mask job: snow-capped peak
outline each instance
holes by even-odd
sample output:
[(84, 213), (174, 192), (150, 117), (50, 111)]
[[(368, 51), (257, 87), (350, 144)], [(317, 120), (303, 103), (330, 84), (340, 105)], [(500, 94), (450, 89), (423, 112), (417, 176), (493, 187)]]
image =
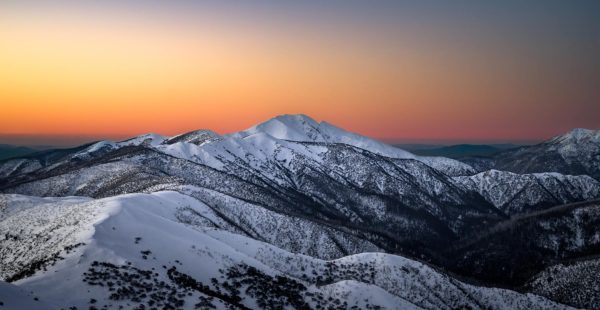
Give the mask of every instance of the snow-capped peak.
[[(163, 136), (156, 134), (146, 134), (116, 143), (105, 141), (94, 144), (84, 151), (84, 155), (102, 150), (111, 150), (122, 147), (143, 145), (174, 156), (211, 165), (214, 168), (221, 168), (223, 164), (222, 160), (233, 156), (246, 161), (249, 157), (263, 161), (269, 161), (275, 153), (282, 157), (281, 149), (286, 149), (286, 157), (295, 152), (305, 153), (305, 149), (296, 142), (311, 142), (349, 145), (358, 148), (387, 157), (397, 159), (412, 159), (417, 160), (445, 174), (453, 176), (473, 174), (475, 171), (471, 166), (452, 159), (440, 157), (428, 157), (418, 156), (406, 151), (371, 138), (347, 131), (324, 121), (318, 122), (306, 115), (281, 115), (243, 131), (227, 135), (221, 136), (210, 130), (198, 130), (170, 137)], [(314, 155), (308, 157), (318, 160)]]
[(278, 116), (234, 135), (243, 138), (258, 133), (265, 133), (277, 139), (288, 140), (303, 142), (326, 142), (319, 130), (319, 123), (308, 116), (300, 114), (298, 115), (289, 115), (287, 114)]
[(253, 135), (260, 134), (266, 134), (271, 136), (276, 139), (300, 142), (314, 142), (337, 143), (349, 145), (391, 158), (404, 159), (415, 159), (449, 175), (461, 175), (473, 173), (474, 169), (468, 165), (448, 158), (438, 157), (425, 157), (417, 156), (409, 152), (365, 136), (350, 132), (338, 127), (324, 121), (318, 122), (308, 116), (300, 114), (301, 115), (281, 115), (243, 131), (231, 135), (232, 137), (245, 139)]
[(600, 143), (600, 130), (594, 130), (582, 128), (576, 128), (562, 135), (555, 137), (549, 141), (556, 142), (564, 143), (579, 142), (589, 142)]

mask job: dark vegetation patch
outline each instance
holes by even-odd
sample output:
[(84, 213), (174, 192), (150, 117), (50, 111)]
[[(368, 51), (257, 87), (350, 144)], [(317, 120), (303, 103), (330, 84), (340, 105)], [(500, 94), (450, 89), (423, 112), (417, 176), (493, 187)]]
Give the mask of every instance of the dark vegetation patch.
[(447, 250), (447, 254), (455, 259), (446, 265), (449, 270), (461, 275), (475, 278), (485, 283), (504, 286), (519, 289), (533, 276), (547, 267), (560, 263), (581, 258), (600, 256), (600, 244), (595, 240), (600, 222), (598, 215), (600, 210), (598, 201), (569, 204), (514, 218), (498, 224), (487, 232), (483, 232), (479, 238), (463, 240)]
[(5, 279), (6, 282), (14, 282), (27, 277), (33, 276), (36, 272), (41, 270), (46, 271), (50, 267), (54, 265), (59, 261), (65, 259), (60, 255), (63, 251), (67, 254), (70, 254), (75, 249), (80, 246), (85, 245), (85, 243), (77, 243), (69, 246), (65, 246), (63, 250), (50, 255), (45, 258), (34, 261), (26, 265), (22, 266), (19, 271), (10, 276)]
[[(312, 292), (301, 282), (291, 278), (279, 275), (273, 276), (264, 273), (254, 267), (243, 264), (235, 265), (224, 270), (218, 270), (222, 274), (218, 279), (213, 277), (209, 283), (204, 283), (185, 273), (178, 270), (176, 266), (166, 268), (166, 275), (150, 270), (139, 269), (130, 265), (115, 265), (111, 263), (94, 261), (84, 276), (83, 281), (88, 285), (101, 287), (109, 291), (105, 300), (90, 300), (90, 304), (100, 308), (105, 308), (117, 301), (124, 302), (136, 309), (181, 309), (192, 306), (196, 309), (215, 309), (217, 300), (233, 309), (249, 309), (243, 301), (247, 298), (252, 299), (256, 305), (262, 309), (281, 309), (285, 308), (300, 309), (349, 309), (353, 307), (346, 301), (328, 296), (320, 292)], [(374, 305), (368, 305), (372, 309), (379, 309)], [(192, 304), (187, 304), (191, 299), (195, 299)]]
[(138, 304), (135, 309), (179, 309), (183, 307), (185, 303), (184, 298), (191, 290), (179, 287), (171, 283), (161, 280), (159, 274), (149, 270), (144, 270), (128, 265), (123, 265), (119, 266), (106, 262), (100, 262), (94, 261), (88, 270), (84, 275), (83, 281), (89, 285), (104, 287), (109, 291), (109, 295), (107, 299), (102, 301), (109, 304), (113, 301), (125, 301)]

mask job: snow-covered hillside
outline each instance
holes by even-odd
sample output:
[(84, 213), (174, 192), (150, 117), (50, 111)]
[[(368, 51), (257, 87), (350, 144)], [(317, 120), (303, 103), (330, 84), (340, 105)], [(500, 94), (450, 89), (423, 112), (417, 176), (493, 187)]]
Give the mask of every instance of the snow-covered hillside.
[(518, 174), (504, 171), (490, 170), (472, 176), (464, 177), (454, 177), (455, 181), (466, 188), (476, 191), (501, 210), (508, 214), (524, 213), (533, 211), (537, 208), (542, 208), (564, 204), (575, 201), (584, 201), (600, 197), (600, 182), (586, 175), (578, 176), (563, 175), (558, 173), (548, 173)]
[[(322, 258), (333, 258), (366, 250), (399, 251), (403, 249), (416, 256), (433, 247), (443, 246), (446, 238), (453, 238), (467, 228), (473, 229), (501, 216), (498, 211), (477, 194), (465, 192), (446, 174), (413, 157), (401, 150), (352, 134), (347, 135), (356, 138), (355, 144), (372, 150), (341, 143), (323, 142), (321, 138), (315, 136), (312, 142), (277, 139), (278, 132), (256, 132), (250, 131), (221, 137), (202, 131), (169, 138), (147, 135), (117, 143), (99, 142), (77, 151), (72, 157), (49, 164), (31, 173), (19, 173), (0, 180), (0, 186), (5, 193), (17, 193), (40, 196), (74, 196), (106, 197), (124, 193), (172, 189), (192, 185), (204, 190), (196, 197), (204, 201), (220, 196), (214, 207), (230, 221), (238, 222), (242, 215), (227, 211), (234, 206), (249, 204), (287, 219), (284, 223), (308, 222), (317, 223), (320, 231), (339, 230), (323, 239), (338, 245), (323, 247), (318, 242), (295, 246), (293, 242), (284, 245), (289, 251), (302, 246), (312, 255)], [(299, 125), (310, 122), (307, 117), (282, 116), (257, 127), (287, 120), (285, 128), (289, 133), (299, 126), (309, 135), (312, 131)], [(246, 223), (266, 228), (258, 234), (265, 240), (279, 240), (266, 216), (258, 220), (241, 222), (238, 226), (251, 226)], [(395, 150), (397, 157), (385, 157), (382, 150)], [(340, 243), (340, 232), (346, 241)], [(330, 128), (328, 137), (334, 134)], [(289, 122), (290, 117), (298, 122)], [(299, 139), (298, 134), (290, 135)]]
[[(325, 305), (340, 308), (421, 308), (432, 309), (473, 308), (563, 308), (540, 297), (487, 287), (499, 286), (521, 289), (534, 275), (564, 261), (599, 255), (600, 217), (594, 199), (600, 198), (600, 183), (575, 166), (585, 161), (588, 168), (600, 164), (593, 147), (597, 137), (592, 131), (577, 130), (532, 149), (521, 148), (517, 166), (536, 171), (524, 174), (499, 170), (475, 171), (471, 166), (449, 158), (417, 156), (403, 150), (302, 115), (283, 115), (234, 134), (220, 135), (206, 129), (169, 137), (150, 133), (119, 142), (101, 141), (70, 149), (50, 150), (0, 162), (0, 278), (17, 284), (53, 307), (97, 307), (110, 303), (132, 308), (143, 302), (146, 308), (162, 303), (207, 308), (209, 303), (221, 308), (228, 304), (243, 308), (265, 308), (267, 304), (284, 302), (297, 308)], [(554, 299), (550, 292), (543, 296), (575, 306), (591, 303), (599, 293), (586, 294), (584, 300)], [(480, 168), (507, 156), (508, 150), (491, 159), (481, 159)], [(554, 171), (577, 171), (566, 176)], [(459, 275), (462, 282), (446, 274)], [(547, 155), (536, 158), (537, 150)], [(75, 292), (65, 298), (64, 291)]]
[[(511, 218), (496, 224), (473, 236), (467, 237), (456, 243), (448, 255), (454, 258), (450, 268), (461, 274), (473, 276), (482, 280), (507, 285), (516, 285), (521, 288), (537, 278), (539, 273), (553, 270), (552, 266), (565, 264), (570, 265), (575, 261), (589, 260), (597, 258), (597, 252), (600, 247), (600, 200), (558, 206), (526, 214), (516, 215)], [(555, 292), (560, 292), (561, 296), (544, 293), (547, 297), (574, 305), (591, 304), (600, 298), (599, 290), (592, 289), (582, 296), (579, 291), (589, 288), (581, 282), (582, 286), (570, 285), (560, 286), (552, 288)], [(553, 275), (552, 285), (559, 283), (577, 283), (580, 279), (578, 273), (563, 273)], [(593, 282), (598, 280), (598, 274), (592, 273), (586, 281)], [(570, 303), (577, 298), (579, 303)]]
[(37, 309), (41, 310), (54, 309), (49, 306), (41, 299), (30, 292), (28, 292), (21, 288), (15, 285), (2, 281), (0, 281), (0, 309), (21, 310), (26, 310)]
[(326, 261), (299, 254), (294, 254), (263, 242), (198, 222), (182, 221), (181, 212), (206, 213), (202, 203), (178, 192), (157, 192), (152, 194), (132, 194), (96, 200), (70, 198), (37, 203), (38, 198), (13, 195), (2, 196), (12, 210), (0, 223), (5, 238), (1, 240), (2, 248), (36, 249), (37, 256), (0, 255), (3, 279), (9, 279), (23, 291), (28, 292), (52, 308), (123, 307), (128, 308), (161, 307), (167, 304), (186, 309), (234, 306), (238, 308), (284, 307), (289, 308), (317, 307), (376, 309), (441, 309), (470, 307), (476, 309), (563, 309), (567, 307), (537, 296), (500, 289), (472, 286), (450, 278), (421, 263), (395, 255), (368, 253), (350, 256), (332, 261)]
[(406, 151), (364, 136), (349, 132), (324, 121), (319, 123), (305, 115), (281, 115), (251, 128), (241, 132), (232, 135), (233, 137), (246, 138), (258, 134), (266, 134), (277, 139), (304, 142), (339, 143), (349, 145), (391, 158), (406, 159), (414, 159), (422, 162), (438, 170), (450, 175), (466, 175), (474, 172), (474, 169), (467, 165), (458, 161), (442, 157), (428, 157), (418, 156)]
[(580, 128), (576, 128), (564, 134), (538, 144), (522, 147), (501, 152), (488, 159), (482, 161), (477, 159), (468, 162), (476, 163), (477, 166), (520, 173), (529, 173), (556, 172), (571, 175), (588, 175), (600, 181), (600, 131)]
[(582, 261), (574, 261), (563, 263), (549, 267), (535, 276), (527, 285), (529, 289), (537, 294), (549, 297), (586, 309), (600, 309), (600, 297), (598, 293), (600, 290), (600, 281), (598, 281), (598, 276), (600, 272), (600, 259), (591, 259)]

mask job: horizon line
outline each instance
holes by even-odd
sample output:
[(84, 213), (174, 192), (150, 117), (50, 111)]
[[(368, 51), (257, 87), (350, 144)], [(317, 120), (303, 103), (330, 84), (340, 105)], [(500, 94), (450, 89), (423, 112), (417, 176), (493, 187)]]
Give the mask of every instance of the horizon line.
[[(142, 135), (153, 133), (169, 137), (173, 137), (170, 135), (166, 135), (154, 132), (146, 132), (139, 134), (46, 134), (24, 133), (0, 133), (0, 144), (16, 146), (29, 147), (68, 148), (105, 140), (118, 142)], [(438, 138), (400, 137), (396, 138), (367, 136), (367, 137), (392, 145), (427, 145), (425, 144), (445, 146), (446, 145), (471, 144), (477, 145), (480, 144), (484, 145), (503, 144), (528, 145), (542, 142), (550, 138), (528, 139), (503, 139), (459, 138)], [(222, 134), (217, 133), (221, 135), (226, 135), (231, 133)]]

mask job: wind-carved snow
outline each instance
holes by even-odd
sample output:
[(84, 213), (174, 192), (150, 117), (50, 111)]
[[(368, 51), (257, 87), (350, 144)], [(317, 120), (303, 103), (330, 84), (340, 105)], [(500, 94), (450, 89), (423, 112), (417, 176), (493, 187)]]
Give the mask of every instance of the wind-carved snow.
[[(569, 308), (538, 296), (493, 288), (475, 287), (450, 278), (421, 263), (398, 256), (380, 253), (367, 253), (326, 261), (299, 254), (291, 253), (264, 242), (208, 226), (204, 229), (181, 220), (177, 214), (183, 208), (190, 207), (201, 214), (207, 215), (191, 197), (175, 192), (159, 192), (151, 194), (132, 194), (90, 201), (78, 201), (72, 198), (65, 203), (58, 200), (14, 213), (0, 225), (8, 231), (18, 232), (21, 241), (11, 246), (24, 249), (34, 246), (47, 255), (60, 250), (61, 259), (43, 266), (47, 271), (33, 269), (34, 275), (13, 282), (20, 288), (37, 296), (53, 308), (86, 307), (90, 305), (100, 308), (104, 305), (135, 307), (141, 304), (158, 306), (165, 301), (151, 296), (165, 296), (179, 308), (192, 309), (196, 303), (210, 303), (221, 309), (227, 304), (255, 308), (268, 300), (286, 303), (303, 303), (312, 308), (323, 306), (400, 309), (437, 309), (460, 308), (562, 309)], [(3, 278), (18, 271), (17, 261), (28, 267), (37, 259), (33, 256), (0, 255)], [(267, 285), (274, 280), (291, 289), (280, 295), (274, 291), (263, 290), (259, 295), (253, 293), (252, 285)], [(240, 301), (227, 293), (233, 285), (235, 291)], [(18, 199), (23, 206), (24, 197), (8, 196), (6, 200)], [(142, 292), (135, 289), (141, 283), (145, 283)], [(5, 242), (14, 242), (4, 239), (1, 249), (5, 248)], [(224, 280), (220, 280), (225, 273), (229, 276)]]

